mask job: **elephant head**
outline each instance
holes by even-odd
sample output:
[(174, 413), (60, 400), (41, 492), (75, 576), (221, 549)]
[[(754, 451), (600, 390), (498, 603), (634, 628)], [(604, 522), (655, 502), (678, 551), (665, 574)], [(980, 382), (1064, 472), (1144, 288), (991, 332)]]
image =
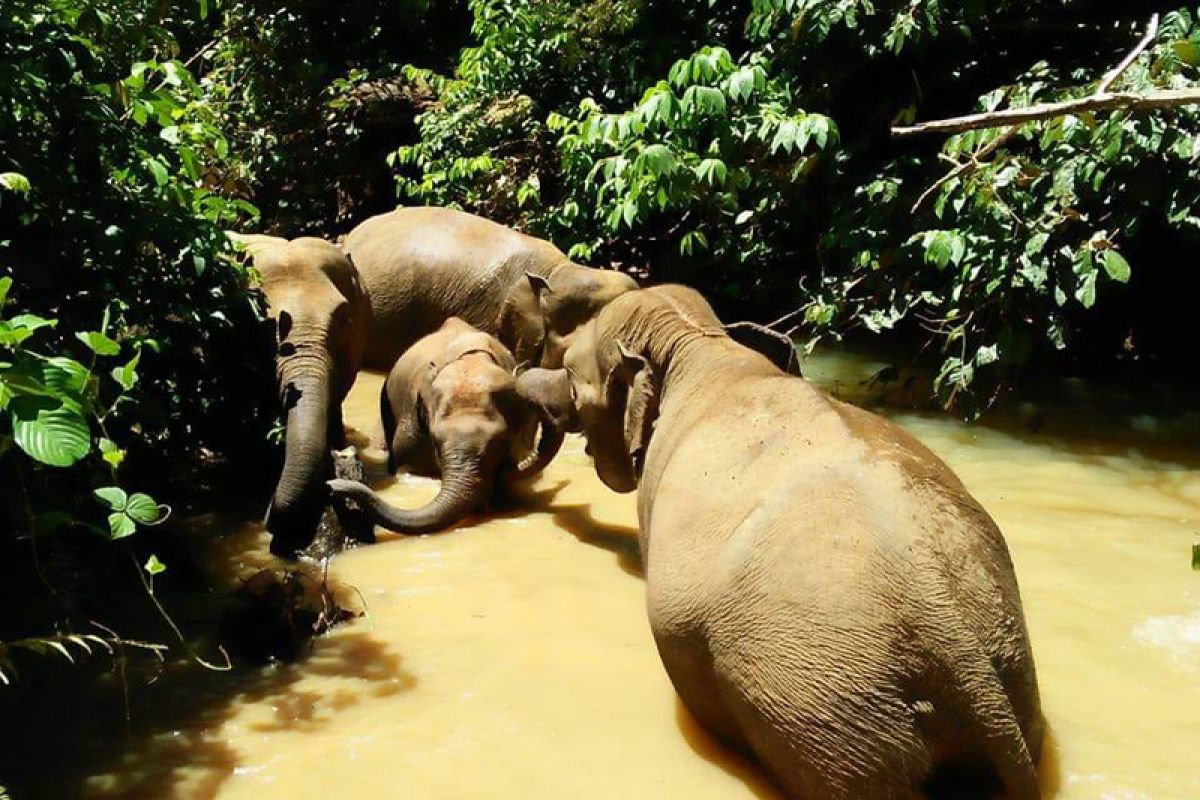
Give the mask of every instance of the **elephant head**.
[(572, 402), (600, 478), (613, 491), (628, 492), (637, 488), (658, 417), (665, 376), (671, 364), (696, 341), (719, 339), (736, 347), (708, 304), (696, 293), (678, 286), (663, 286), (627, 293), (615, 299), (576, 333), (564, 357), (564, 369), (570, 382)]
[[(457, 354), (447, 363), (429, 362), (428, 375), (418, 383), (416, 418), (423, 429), (418, 435), (427, 436), (442, 483), (437, 496), (423, 507), (409, 510), (393, 507), (362, 483), (338, 480), (328, 483), (333, 493), (357, 501), (377, 523), (390, 530), (413, 535), (447, 528), (484, 504), (490, 498), (496, 478), (505, 471), (517, 478), (528, 478), (547, 466), (563, 442), (563, 426), (553, 414), (567, 411), (534, 402), (527, 387), (532, 380), (515, 378), (511, 355), (500, 359), (492, 348), (474, 348)], [(399, 415), (394, 408), (389, 415), (394, 419)], [(466, 324), (453, 319), (448, 324)], [(405, 366), (398, 363), (394, 373)], [(541, 436), (535, 444), (540, 426)]]
[(527, 271), (527, 277), (536, 297), (544, 328), (541, 367), (558, 368), (575, 332), (615, 298), (639, 287), (632, 278), (620, 272), (589, 268), (567, 262), (557, 266), (547, 276)]
[(342, 444), (341, 402), (352, 385), (361, 364), (369, 309), (354, 266), (339, 247), (314, 237), (288, 241), (271, 237), (230, 235), (245, 244), (262, 279), (262, 288), (277, 329), (277, 380), (286, 423), (285, 462), (267, 513), (266, 525), (272, 534), (271, 551), (286, 556), (310, 544), (328, 497), (324, 482), (332, 473), (330, 450)]

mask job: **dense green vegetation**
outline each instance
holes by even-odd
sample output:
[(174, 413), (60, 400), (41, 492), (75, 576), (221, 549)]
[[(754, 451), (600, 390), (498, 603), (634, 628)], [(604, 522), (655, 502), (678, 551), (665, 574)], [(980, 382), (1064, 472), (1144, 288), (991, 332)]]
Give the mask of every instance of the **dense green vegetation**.
[[(967, 414), (979, 409), (1028, 368), (1137, 362), (1164, 370), (1188, 343), (1174, 333), (1199, 282), (1187, 268), (1200, 232), (1200, 109), (1085, 114), (961, 135), (896, 141), (888, 133), (893, 124), (1086, 95), (1137, 41), (1157, 4), (1140, 2), (881, 0), (533, 0), (278, 2), (259, 0), (13, 0), (0, 15), (0, 521), (20, 550), (31, 538), (54, 534), (124, 539), (155, 525), (203, 484), (196, 470), (237, 461), (240, 474), (272, 478), (267, 435), (275, 416), (268, 333), (251, 275), (221, 235), (228, 228), (333, 236), (396, 202), (456, 205), (550, 238), (584, 263), (619, 266), (644, 279), (681, 281), (703, 288), (727, 317), (782, 318), (779, 327), (810, 343), (821, 337), (881, 333), (898, 352), (932, 358), (941, 402)], [(1163, 14), (1157, 38), (1114, 85), (1128, 93), (1191, 86), (1200, 76), (1200, 26), (1196, 10), (1178, 4)], [(152, 533), (137, 560), (157, 572)], [(17, 619), (2, 636), (32, 636)]]

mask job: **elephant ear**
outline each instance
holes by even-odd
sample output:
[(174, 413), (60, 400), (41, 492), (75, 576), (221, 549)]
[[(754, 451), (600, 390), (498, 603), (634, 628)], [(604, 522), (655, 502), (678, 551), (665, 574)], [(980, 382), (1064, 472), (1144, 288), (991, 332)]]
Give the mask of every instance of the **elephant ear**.
[(621, 356), (620, 370), (628, 389), (625, 406), (624, 427), (625, 444), (633, 465), (635, 475), (640, 478), (644, 459), (658, 414), (659, 390), (651, 367), (645, 358), (629, 349), (622, 343), (617, 343)]
[(548, 281), (544, 276), (530, 271), (526, 271), (526, 277), (535, 297), (539, 299), (543, 292), (548, 293), (553, 293)]

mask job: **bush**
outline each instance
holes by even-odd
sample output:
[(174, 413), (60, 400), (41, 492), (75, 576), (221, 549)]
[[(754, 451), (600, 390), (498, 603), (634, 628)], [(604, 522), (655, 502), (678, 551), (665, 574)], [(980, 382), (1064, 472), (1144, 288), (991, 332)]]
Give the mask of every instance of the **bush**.
[(162, 510), (147, 494), (122, 490), (116, 483), (138, 483), (158, 493), (168, 476), (196, 461), (253, 452), (271, 422), (269, 350), (255, 345), (254, 331), (263, 331), (260, 303), (248, 289), (249, 277), (230, 252), (221, 229), (246, 224), (258, 214), (249, 202), (224, 195), (220, 177), (237, 168), (237, 158), (218, 126), (205, 90), (178, 58), (174, 10), (152, 2), (105, 4), (19, 0), (0, 15), (0, 181), (0, 265), (10, 275), (0, 280), (7, 306), (0, 300), (0, 459), (16, 479), (0, 483), (7, 530), (18, 537), (78, 523), (118, 539), (159, 520)]
[[(1161, 306), (1162, 281), (1137, 279), (1139, 264), (1156, 260), (1168, 241), (1193, 247), (1197, 118), (1194, 110), (1089, 115), (953, 137), (946, 141), (894, 142), (887, 129), (896, 123), (1086, 94), (1136, 40), (1152, 4), (1128, 3), (1118, 12), (1055, 0), (949, 3), (932, 0), (763, 0), (709, 3), (708, 23), (676, 24), (671, 34), (642, 28), (647, 20), (686, 16), (691, 4), (672, 2), (473, 2), (475, 47), (464, 49), (452, 78), (410, 68), (407, 74), (433, 86), (438, 102), (419, 118), (421, 141), (398, 148), (393, 160), (402, 199), (459, 206), (547, 235), (580, 259), (619, 265), (654, 280), (681, 280), (703, 289), (726, 315), (793, 312), (810, 343), (823, 335), (886, 331), (942, 353), (937, 387), (942, 401), (969, 414), (991, 399), (1026, 363), (1052, 363), (1067, 348), (1105, 363), (1159, 355), (1174, 346), (1148, 308)], [(1193, 12), (1180, 8), (1164, 16), (1157, 41), (1119, 80), (1123, 92), (1192, 85), (1198, 49)]]

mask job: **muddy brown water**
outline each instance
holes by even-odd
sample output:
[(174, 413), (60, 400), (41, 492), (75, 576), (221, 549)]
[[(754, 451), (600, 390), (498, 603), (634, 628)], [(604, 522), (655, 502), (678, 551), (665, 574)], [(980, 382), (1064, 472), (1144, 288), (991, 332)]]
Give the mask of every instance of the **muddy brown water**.
[[(382, 534), (380, 543), (335, 557), (328, 570), (332, 581), (364, 601), (369, 615), (317, 641), (310, 656), (299, 664), (266, 668), (229, 691), (179, 690), (173, 705), (195, 708), (183, 721), (134, 743), (121, 760), (86, 777), (86, 794), (95, 797), (263, 798), (687, 798), (693, 800), (779, 797), (754, 765), (722, 749), (697, 728), (679, 704), (658, 660), (645, 617), (633, 495), (617, 496), (598, 483), (579, 439), (575, 439), (516, 506), (448, 533), (413, 539)], [(1028, 413), (1009, 429), (964, 425), (940, 414), (889, 413), (946, 459), (999, 522), (1012, 550), (1023, 594), (1051, 736), (1043, 768), (1047, 795), (1065, 799), (1200, 798), (1200, 575), (1189, 569), (1189, 547), (1200, 534), (1200, 477), (1193, 448), (1153, 416), (1110, 417), (1084, 404), (1056, 416)], [(251, 525), (225, 537), (209, 558), (214, 578), (230, 583), (268, 563), (262, 529)], [(878, 366), (860, 358), (828, 354), (806, 365), (808, 374), (828, 387), (849, 394)], [(380, 376), (363, 375), (346, 404), (345, 417), (360, 443), (373, 434)], [(386, 486), (388, 499), (411, 506), (433, 495), (435, 482), (402, 477)], [(367, 452), (377, 476), (381, 454)]]

